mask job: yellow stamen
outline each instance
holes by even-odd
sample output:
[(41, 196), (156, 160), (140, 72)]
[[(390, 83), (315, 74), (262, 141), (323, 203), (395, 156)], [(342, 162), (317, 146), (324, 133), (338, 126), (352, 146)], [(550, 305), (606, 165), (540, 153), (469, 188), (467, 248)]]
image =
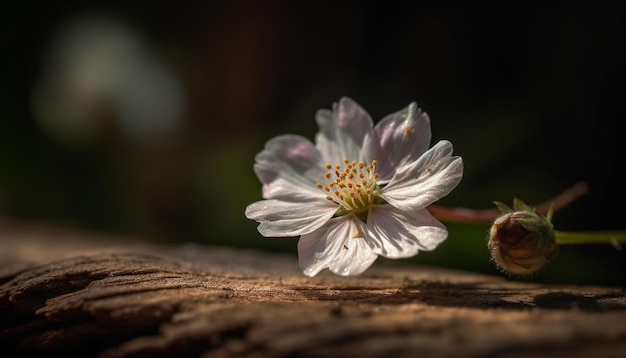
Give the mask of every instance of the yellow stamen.
[(369, 209), (375, 202), (379, 202), (377, 180), (379, 176), (375, 169), (378, 161), (374, 160), (369, 165), (362, 161), (350, 161), (345, 157), (343, 165), (337, 164), (336, 165), (328, 164), (324, 165), (328, 171), (325, 175), (326, 179), (333, 179), (326, 185), (319, 184), (315, 185), (329, 194), (326, 198), (333, 201), (338, 204), (340, 208), (337, 215), (343, 215), (351, 213), (357, 214), (360, 218), (366, 217)]
[(357, 230), (352, 236), (352, 238), (360, 238), (364, 237), (363, 233)]

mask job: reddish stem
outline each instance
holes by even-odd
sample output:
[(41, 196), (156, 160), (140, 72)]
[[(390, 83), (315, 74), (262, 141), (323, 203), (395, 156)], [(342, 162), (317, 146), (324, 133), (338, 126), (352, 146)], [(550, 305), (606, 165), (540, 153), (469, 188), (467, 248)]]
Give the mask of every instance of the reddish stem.
[[(434, 205), (429, 205), (428, 209), (433, 216), (442, 221), (461, 223), (490, 224), (502, 214), (497, 208), (488, 209), (452, 208)], [(578, 182), (552, 199), (540, 203), (535, 208), (538, 213), (546, 215), (551, 206), (556, 211), (570, 204), (574, 201), (588, 192), (589, 188), (588, 184), (584, 182)]]

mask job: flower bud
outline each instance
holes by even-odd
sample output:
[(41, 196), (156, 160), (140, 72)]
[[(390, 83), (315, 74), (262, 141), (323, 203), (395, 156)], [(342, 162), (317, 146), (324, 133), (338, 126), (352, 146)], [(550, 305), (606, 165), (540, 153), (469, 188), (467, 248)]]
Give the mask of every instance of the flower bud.
[(552, 209), (544, 216), (538, 213), (519, 199), (514, 199), (514, 210), (504, 204), (497, 202), (493, 203), (504, 213), (500, 217), (496, 218), (490, 229), (488, 245), (493, 260), (501, 271), (514, 275), (527, 276), (536, 272), (557, 255), (558, 251), (555, 235), (551, 221)]

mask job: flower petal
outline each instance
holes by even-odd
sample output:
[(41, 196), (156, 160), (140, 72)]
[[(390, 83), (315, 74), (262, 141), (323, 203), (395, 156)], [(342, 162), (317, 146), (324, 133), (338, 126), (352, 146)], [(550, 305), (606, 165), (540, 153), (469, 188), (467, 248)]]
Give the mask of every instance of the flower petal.
[(380, 196), (388, 203), (401, 210), (412, 211), (422, 209), (447, 195), (462, 180), (463, 170), (462, 157), (452, 156), (453, 148), (450, 142), (442, 140), (424, 154), (416, 161), (400, 167), (389, 183), (381, 189)]
[(284, 237), (297, 236), (310, 233), (323, 225), (333, 216), (337, 209), (337, 205), (325, 199), (293, 202), (289, 202), (272, 199), (259, 201), (251, 204), (246, 208), (245, 213), (246, 217), (260, 223), (257, 229), (263, 236), (270, 237)]
[(332, 112), (326, 109), (319, 110), (316, 115), (316, 121), (320, 129), (316, 136), (316, 144), (317, 148), (326, 162), (334, 165), (342, 163), (345, 158), (358, 161), (365, 136), (372, 128), (373, 122), (370, 116), (366, 111), (350, 98), (344, 97), (334, 104)]
[(309, 234), (302, 235), (298, 243), (299, 264), (305, 275), (312, 277), (316, 275), (325, 268), (329, 268), (333, 273), (344, 276), (359, 275), (370, 267), (377, 257), (363, 238), (361, 233), (365, 230), (364, 224), (358, 219), (352, 216), (344, 216), (329, 220), (328, 224)]
[(319, 198), (325, 197), (325, 193), (316, 187), (317, 182), (324, 179), (325, 169), (324, 164), (319, 153), (311, 141), (303, 137), (295, 135), (282, 135), (269, 140), (266, 144), (264, 149), (255, 157), (254, 171), (259, 179), (263, 184), (262, 194), (265, 199), (279, 198), (296, 199)]
[(369, 163), (374, 159), (378, 161), (376, 170), (379, 175), (379, 182), (384, 183), (389, 181), (395, 173), (397, 168), (418, 158), (427, 150), (430, 144), (431, 136), (430, 120), (427, 114), (417, 107), (417, 103), (412, 103), (402, 110), (387, 116), (379, 122), (365, 139), (363, 148), (365, 161)]
[(372, 208), (368, 216), (366, 238), (373, 251), (379, 255), (392, 259), (412, 257), (420, 251), (432, 251), (448, 237), (447, 229), (425, 209), (411, 212), (404, 212), (389, 205), (380, 205)]

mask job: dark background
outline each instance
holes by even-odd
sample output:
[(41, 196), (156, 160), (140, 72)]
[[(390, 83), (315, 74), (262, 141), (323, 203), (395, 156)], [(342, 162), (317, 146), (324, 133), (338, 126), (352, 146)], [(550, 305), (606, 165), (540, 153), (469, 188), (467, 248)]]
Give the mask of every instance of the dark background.
[[(253, 157), (270, 137), (288, 132), (314, 138), (314, 113), (347, 95), (361, 104), (376, 120), (415, 101), (432, 117), (433, 142), (450, 139), (466, 164), (462, 184), (438, 204), (489, 209), (493, 200), (511, 203), (514, 196), (532, 204), (548, 199), (578, 181), (586, 181), (592, 189), (588, 195), (554, 215), (556, 230), (626, 230), (624, 217), (623, 154), (621, 123), (625, 107), (625, 6), (620, 1), (506, 2), (338, 2), (248, 1), (210, 2), (170, 1), (90, 2), (63, 2), (3, 5), (0, 33), (0, 215), (44, 221), (105, 232), (131, 234), (154, 241), (227, 245), (295, 252), (296, 239), (262, 238), (243, 214), (246, 204), (260, 199), (260, 185), (252, 171)], [(58, 39), (70, 23), (95, 21), (138, 41), (141, 55), (138, 68), (116, 59), (116, 50), (108, 51), (114, 63), (107, 66), (122, 73), (116, 83), (130, 83), (134, 92), (102, 86), (88, 97), (58, 78), (53, 58), (60, 48)], [(562, 247), (558, 258), (532, 280), (553, 283), (626, 284), (625, 253), (607, 245)], [(488, 226), (450, 224), (450, 238), (435, 251), (393, 264), (427, 264), (496, 274), (484, 242)], [(143, 113), (161, 114), (171, 101), (149, 95), (156, 86), (143, 84), (142, 69), (151, 68), (168, 73), (165, 88), (177, 88), (181, 101), (166, 126), (152, 124), (150, 116), (135, 115), (135, 132), (122, 125), (123, 104), (144, 102)], [(81, 120), (72, 123), (63, 116), (79, 108)], [(109, 83), (112, 76), (100, 74), (96, 83)], [(54, 116), (54, 105), (64, 109)]]

